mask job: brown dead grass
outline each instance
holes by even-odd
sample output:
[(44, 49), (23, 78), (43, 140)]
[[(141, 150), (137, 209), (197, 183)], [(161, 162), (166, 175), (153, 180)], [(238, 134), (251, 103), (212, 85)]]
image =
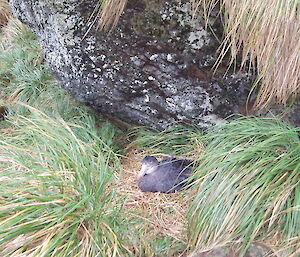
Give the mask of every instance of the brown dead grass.
[(11, 11), (7, 0), (0, 0), (0, 27), (5, 26), (7, 23), (11, 15)]
[(22, 33), (22, 31), (26, 30), (26, 27), (21, 21), (14, 17), (10, 17), (6, 24), (2, 29), (2, 33), (1, 42), (5, 44), (5, 48), (14, 48), (16, 43), (14, 42), (17, 37)]
[(121, 195), (127, 196), (125, 203), (125, 209), (135, 217), (139, 217), (144, 220), (144, 227), (149, 237), (163, 234), (174, 238), (180, 241), (186, 241), (186, 223), (185, 214), (190, 201), (188, 191), (178, 192), (174, 194), (152, 193), (147, 193), (141, 192), (136, 183), (136, 177), (141, 167), (140, 163), (143, 157), (143, 155), (136, 150), (132, 150), (123, 158), (122, 170), (117, 175), (118, 190)]
[(100, 8), (100, 16), (98, 24), (98, 28), (102, 30), (107, 31), (114, 28), (117, 24), (122, 13), (126, 5), (128, 0), (104, 0)]

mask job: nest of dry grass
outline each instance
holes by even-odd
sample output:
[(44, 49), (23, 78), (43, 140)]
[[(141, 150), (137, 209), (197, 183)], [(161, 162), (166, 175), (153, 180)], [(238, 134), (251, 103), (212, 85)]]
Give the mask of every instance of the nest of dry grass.
[(186, 234), (186, 219), (185, 217), (186, 211), (190, 202), (188, 191), (177, 192), (173, 194), (155, 193), (146, 193), (139, 190), (136, 181), (136, 177), (141, 167), (140, 163), (143, 155), (136, 150), (132, 150), (123, 158), (122, 169), (116, 174), (117, 180), (118, 191), (120, 195), (126, 196), (125, 205), (125, 209), (133, 216), (141, 218), (144, 222), (144, 227), (150, 237), (157, 235), (163, 235), (170, 236), (180, 241), (187, 241)]

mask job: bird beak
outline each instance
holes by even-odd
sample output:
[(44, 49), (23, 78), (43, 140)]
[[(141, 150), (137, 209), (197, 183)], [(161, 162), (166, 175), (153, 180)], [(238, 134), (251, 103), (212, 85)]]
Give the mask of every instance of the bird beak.
[(137, 177), (138, 180), (143, 177), (146, 173), (147, 169), (146, 165), (142, 165), (142, 167)]

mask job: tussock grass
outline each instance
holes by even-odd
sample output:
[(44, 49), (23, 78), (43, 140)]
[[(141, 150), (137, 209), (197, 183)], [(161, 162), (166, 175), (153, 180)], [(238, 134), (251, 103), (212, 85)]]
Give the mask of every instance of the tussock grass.
[[(52, 89), (55, 96), (62, 93), (55, 84), (56, 84), (50, 73), (44, 65), (42, 53), (38, 41), (32, 32), (19, 21), (12, 18), (4, 29), (1, 39), (0, 52), (0, 74), (1, 94), (2, 100), (4, 105), (9, 105), (14, 101), (21, 101), (32, 105), (39, 100), (40, 95), (44, 92)], [(22, 105), (17, 105), (16, 108), (23, 108)], [(46, 97), (46, 102), (49, 103)], [(57, 89), (59, 92), (55, 93)]]
[(300, 90), (300, 53), (299, 55), (300, 44), (299, 40), (300, 36), (299, 1), (289, 0), (266, 0), (258, 1), (236, 0), (192, 0), (193, 6), (196, 12), (202, 5), (207, 16), (219, 4), (224, 15), (224, 22), (225, 36), (219, 57), (219, 63), (230, 50), (231, 56), (231, 62), (235, 61), (240, 52), (242, 52), (242, 67), (250, 58), (250, 63), (258, 68), (258, 72), (256, 86), (260, 80), (261, 84), (257, 101), (257, 106), (264, 107), (275, 102), (286, 103), (297, 96)]
[(194, 201), (191, 205), (188, 212), (189, 225), (188, 232), (189, 242), (194, 248), (199, 248), (203, 250), (232, 243), (242, 244), (244, 251), (254, 240), (260, 240), (265, 242), (285, 256), (297, 256), (296, 252), (300, 246), (300, 183), (299, 179), (300, 171), (300, 140), (296, 131), (300, 129), (290, 127), (279, 120), (251, 118), (253, 119), (239, 119), (223, 126), (214, 128), (205, 136), (201, 138), (205, 143), (206, 147), (204, 153), (199, 160), (200, 164), (194, 176)]
[(133, 142), (128, 147), (137, 147), (148, 154), (156, 153), (157, 154), (164, 154), (185, 155), (191, 157), (199, 154), (202, 150), (202, 143), (197, 140), (198, 136), (204, 133), (195, 128), (189, 127), (179, 126), (175, 126), (167, 129), (161, 132), (150, 130), (143, 127), (139, 127), (132, 130), (129, 134), (129, 140)]
[(1, 180), (0, 187), (0, 246), (1, 256), (10, 256), (19, 254), (39, 256), (133, 256), (128, 247), (132, 236), (123, 212), (121, 202), (115, 201), (116, 194), (113, 188), (114, 183), (112, 179), (113, 174), (119, 165), (117, 155), (107, 142), (111, 141), (106, 133), (104, 139), (92, 128), (96, 128), (95, 121), (82, 116), (77, 118), (77, 122), (71, 123), (59, 118), (53, 118), (31, 107), (27, 106), (32, 114), (30, 118), (18, 115), (11, 120), (11, 127), (15, 127), (10, 134), (0, 135), (0, 157), (1, 165), (0, 176)]
[(130, 222), (123, 209), (124, 196), (116, 195), (114, 174), (119, 167), (119, 159), (116, 153), (119, 149), (115, 142), (115, 138), (119, 131), (109, 123), (104, 121), (86, 107), (80, 105), (62, 89), (58, 87), (44, 65), (42, 55), (37, 40), (30, 31), (16, 20), (10, 21), (3, 34), (0, 57), (1, 89), (1, 99), (9, 109), (9, 114), (5, 121), (1, 121), (0, 149), (0, 256), (132, 256), (136, 241)]

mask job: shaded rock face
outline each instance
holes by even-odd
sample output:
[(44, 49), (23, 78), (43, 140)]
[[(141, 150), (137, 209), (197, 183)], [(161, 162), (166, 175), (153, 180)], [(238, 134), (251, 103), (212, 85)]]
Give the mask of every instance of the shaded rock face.
[(234, 112), (246, 101), (250, 86), (251, 75), (244, 73), (234, 73), (230, 71), (223, 77), (226, 67), (222, 65), (214, 75), (210, 70), (217, 57), (218, 40), (212, 34), (220, 34), (222, 28), (218, 19), (212, 18), (210, 24), (214, 32), (205, 29), (203, 20), (199, 14), (196, 19), (192, 19), (189, 1), (178, 0), (174, 1), (150, 0), (145, 1), (129, 0), (125, 12), (120, 19), (118, 27), (110, 33), (96, 31), (95, 21), (96, 17), (92, 14), (98, 0), (38, 0), (10, 0), (14, 13), (35, 32), (40, 40), (49, 67), (63, 87), (69, 91), (80, 101), (90, 106), (105, 116), (115, 118), (129, 124), (146, 125), (160, 130), (179, 122), (205, 127), (218, 122)]

